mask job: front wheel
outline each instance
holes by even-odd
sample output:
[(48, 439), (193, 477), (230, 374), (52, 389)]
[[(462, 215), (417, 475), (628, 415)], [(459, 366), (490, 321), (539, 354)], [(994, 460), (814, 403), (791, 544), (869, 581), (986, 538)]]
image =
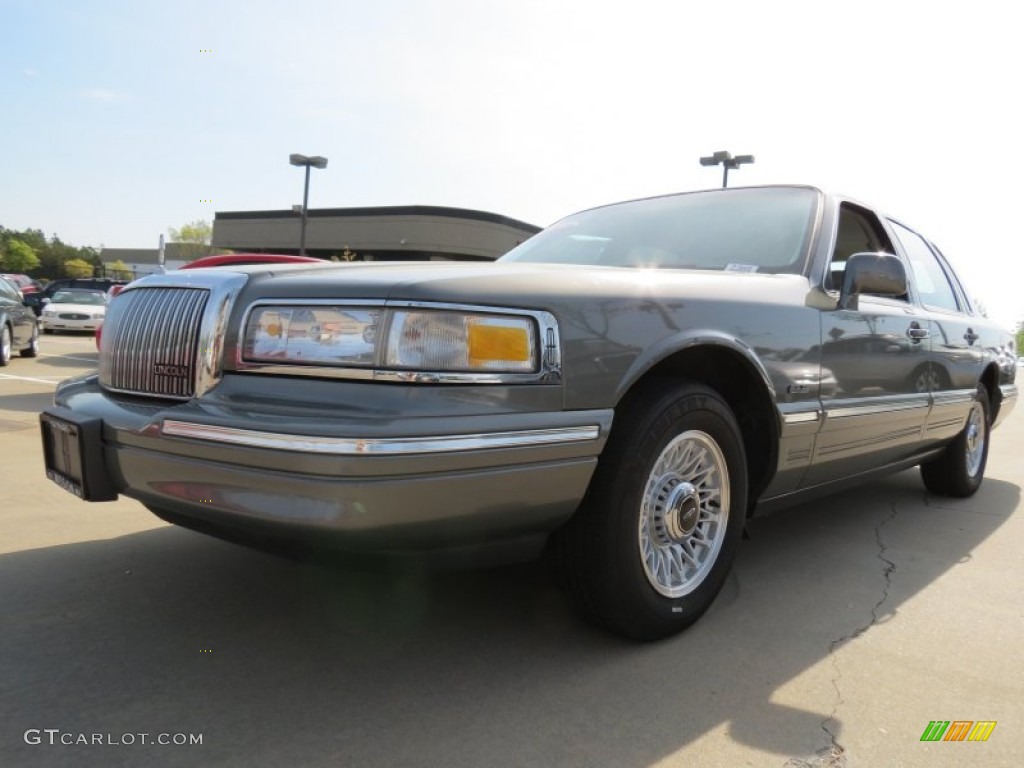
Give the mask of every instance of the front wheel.
[(587, 617), (611, 631), (634, 639), (653, 640), (675, 634), (696, 621), (712, 603), (724, 583), (742, 533), (747, 505), (747, 470), (741, 435), (733, 413), (717, 392), (696, 384), (658, 383), (636, 394), (616, 415), (616, 423), (580, 510), (557, 536), (556, 545), (565, 583)]
[(981, 485), (987, 461), (991, 425), (988, 391), (983, 385), (979, 385), (964, 428), (938, 457), (921, 465), (921, 475), (927, 489), (936, 494), (955, 497), (967, 497), (973, 495)]
[(0, 326), (0, 367), (7, 366), (11, 360), (12, 342), (12, 338), (10, 329), (5, 323)]

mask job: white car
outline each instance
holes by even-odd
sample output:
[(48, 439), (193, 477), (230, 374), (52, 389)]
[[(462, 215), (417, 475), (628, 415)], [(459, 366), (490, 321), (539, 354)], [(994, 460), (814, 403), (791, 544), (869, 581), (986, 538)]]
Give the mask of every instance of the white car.
[(106, 297), (102, 291), (82, 289), (67, 289), (56, 292), (45, 304), (39, 319), (41, 328), (47, 333), (58, 330), (95, 331), (104, 321), (107, 303)]

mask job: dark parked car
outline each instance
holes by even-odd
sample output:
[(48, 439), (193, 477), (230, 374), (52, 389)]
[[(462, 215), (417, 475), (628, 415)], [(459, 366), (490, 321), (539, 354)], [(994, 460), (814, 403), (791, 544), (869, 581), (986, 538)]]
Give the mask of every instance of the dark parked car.
[(38, 353), (38, 328), (35, 314), (25, 305), (25, 299), (16, 286), (4, 277), (0, 277), (0, 366), (9, 365), (14, 350), (18, 350), (23, 357), (35, 357)]
[(181, 272), (137, 280), (110, 305), (97, 375), (65, 382), (42, 417), (47, 473), (52, 479), (88, 501), (130, 495), (167, 521), (249, 543), (309, 542), (369, 553), (425, 551), (486, 561), (546, 550), (584, 614), (608, 629), (647, 640), (679, 632), (705, 612), (724, 582), (748, 515), (918, 464), (929, 491), (956, 496), (972, 495), (982, 482), (993, 427), (1011, 411), (1017, 395), (1012, 337), (976, 312), (940, 251), (914, 230), (865, 206), (809, 187), (779, 186), (671, 195), (597, 208), (564, 219), (493, 263), (296, 265)]
[(92, 290), (103, 292), (108, 292), (113, 285), (126, 285), (129, 281), (120, 279), (101, 277), (92, 278), (63, 278), (49, 282), (41, 292), (44, 297), (50, 298), (58, 291), (70, 288)]

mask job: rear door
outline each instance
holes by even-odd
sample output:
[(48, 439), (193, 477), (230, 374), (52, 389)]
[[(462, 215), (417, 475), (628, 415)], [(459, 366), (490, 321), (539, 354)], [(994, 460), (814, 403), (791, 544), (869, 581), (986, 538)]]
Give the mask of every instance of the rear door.
[(928, 317), (931, 330), (931, 364), (928, 371), (928, 385), (933, 394), (933, 403), (925, 425), (925, 440), (939, 440), (953, 436), (962, 429), (982, 373), (985, 356), (978, 319), (971, 314), (969, 304), (948, 266), (932, 245), (916, 232), (896, 221), (888, 220), (889, 225), (910, 266), (910, 277), (914, 281), (919, 299)]

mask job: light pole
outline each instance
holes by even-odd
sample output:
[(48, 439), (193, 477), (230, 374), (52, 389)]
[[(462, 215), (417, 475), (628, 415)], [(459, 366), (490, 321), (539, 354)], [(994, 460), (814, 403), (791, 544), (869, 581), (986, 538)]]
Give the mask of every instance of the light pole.
[(710, 156), (700, 158), (700, 164), (703, 166), (723, 165), (723, 180), (722, 187), (726, 189), (729, 169), (738, 169), (741, 164), (749, 164), (754, 162), (754, 155), (742, 155), (734, 157), (727, 151), (719, 151)]
[(304, 194), (301, 215), (300, 255), (305, 256), (306, 229), (308, 216), (308, 201), (310, 172), (310, 168), (313, 167), (320, 169), (326, 168), (328, 162), (327, 158), (319, 156), (308, 157), (301, 154), (291, 154), (289, 159), (292, 166), (305, 167), (305, 177)]

